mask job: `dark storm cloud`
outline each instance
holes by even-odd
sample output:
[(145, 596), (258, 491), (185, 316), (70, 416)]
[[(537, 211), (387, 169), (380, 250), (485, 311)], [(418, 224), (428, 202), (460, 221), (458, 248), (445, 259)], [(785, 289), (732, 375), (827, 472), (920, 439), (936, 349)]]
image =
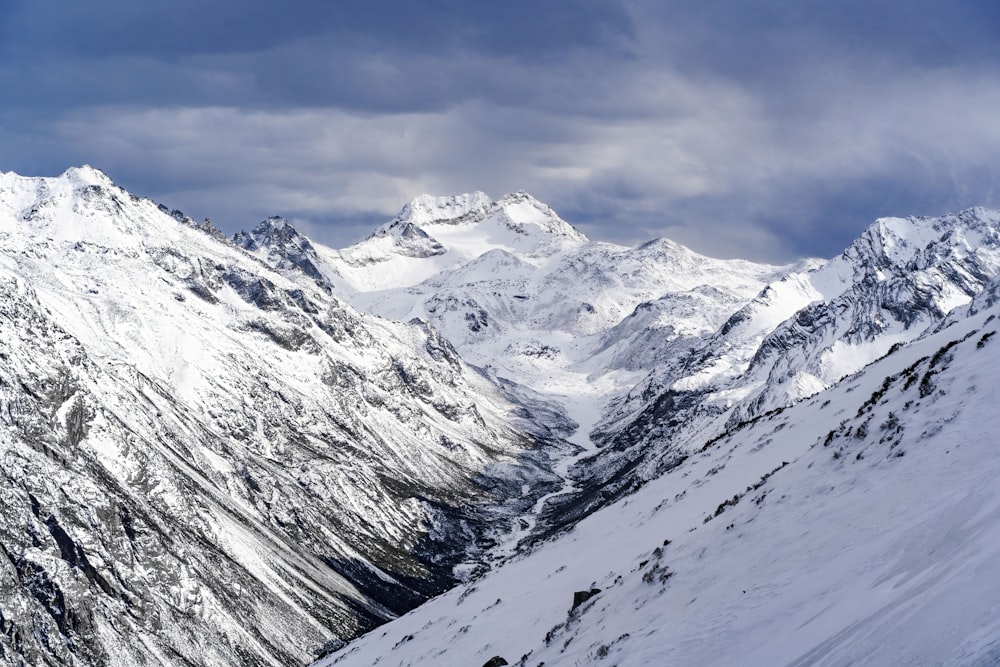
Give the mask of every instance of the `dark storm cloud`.
[(16, 4), (0, 30), (9, 50), (41, 47), (65, 54), (182, 56), (193, 54), (219, 54), (259, 51), (302, 38), (316, 35), (390, 51), (445, 52), (462, 49), (530, 57), (555, 53), (564, 48), (594, 45), (631, 29), (628, 15), (619, 3), (596, 0), (576, 0), (572, 2), (533, 2), (518, 0), (472, 7), (463, 0), (379, 0), (298, 0), (287, 4), (269, 0), (186, 0), (135, 2), (128, 0), (105, 0), (89, 3), (40, 2)]
[(659, 31), (665, 26), (670, 38), (659, 41), (658, 52), (671, 57), (676, 65), (693, 72), (710, 72), (776, 84), (837, 62), (852, 61), (874, 69), (892, 62), (920, 68), (961, 65), (1000, 58), (1000, 42), (994, 38), (1000, 23), (1000, 4), (985, 2), (942, 3), (937, 0), (909, 0), (905, 2), (878, 0), (838, 0), (834, 2), (798, 2), (787, 0), (755, 0), (751, 2), (731, 2), (724, 0), (705, 0), (680, 7), (675, 3), (638, 1), (637, 7), (646, 20), (640, 23)]
[(1000, 10), (986, 2), (729, 2), (577, 1), (478, 3), (452, 1), (332, 2), (195, 1), (59, 3), (12, 3), (0, 20), (0, 169), (56, 174), (72, 163), (100, 165), (125, 187), (219, 222), (232, 232), (276, 211), (296, 219), (320, 240), (344, 244), (421, 192), (529, 190), (597, 238), (634, 242), (664, 233), (705, 252), (783, 260), (805, 254), (833, 255), (876, 215), (946, 212), (974, 204), (998, 205), (996, 164), (1000, 164), (1000, 39)]
[(469, 67), (491, 57), (536, 63), (561, 62), (572, 50), (608, 47), (630, 36), (630, 18), (617, 3), (592, 1), (533, 3), (520, 0), (476, 6), (454, 0), (361, 2), (356, 0), (280, 3), (252, 0), (207, 2), (190, 0), (144, 3), (107, 0), (93, 3), (22, 3), (0, 23), (4, 83), (24, 92), (8, 102), (13, 105), (59, 104), (67, 106), (91, 104), (224, 105), (287, 107), (334, 105), (350, 109), (408, 111), (446, 106), (462, 99), (490, 94), (492, 80), (479, 83)]

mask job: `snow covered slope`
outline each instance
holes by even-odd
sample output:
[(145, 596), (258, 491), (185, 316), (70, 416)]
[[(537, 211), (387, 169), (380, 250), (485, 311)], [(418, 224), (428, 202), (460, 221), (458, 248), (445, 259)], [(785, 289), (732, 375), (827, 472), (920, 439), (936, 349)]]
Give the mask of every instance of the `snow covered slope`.
[(290, 281), (213, 230), (123, 191), (97, 170), (80, 167), (53, 179), (0, 174), (0, 432), (4, 483), (0, 513), (3, 576), (2, 655), (31, 664), (286, 664), (305, 661), (327, 641), (342, 640), (392, 617), (453, 584), (456, 564), (472, 570), (519, 514), (561, 483), (552, 461), (573, 449), (559, 437), (573, 425), (548, 407), (525, 404), (460, 359), (449, 343), (427, 325), (395, 323), (358, 313), (315, 283)]
[(904, 346), (813, 398), (759, 416), (703, 441), (669, 471), (633, 494), (580, 521), (572, 531), (370, 633), (322, 662), (321, 666), (480, 665), (500, 656), (513, 665), (697, 665), (994, 664), (1000, 656), (1000, 580), (995, 575), (1000, 565), (1000, 464), (995, 448), (1000, 419), (994, 409), (1000, 363), (998, 284), (993, 282), (970, 306), (953, 314), (950, 325)]

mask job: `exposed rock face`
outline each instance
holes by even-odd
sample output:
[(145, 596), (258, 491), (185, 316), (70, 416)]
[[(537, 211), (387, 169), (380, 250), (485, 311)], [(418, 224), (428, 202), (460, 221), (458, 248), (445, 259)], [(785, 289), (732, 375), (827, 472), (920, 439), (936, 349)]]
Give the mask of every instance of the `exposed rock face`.
[(233, 241), (236, 245), (252, 253), (262, 250), (266, 252), (266, 261), (279, 270), (299, 270), (307, 276), (321, 283), (325, 282), (324, 276), (317, 267), (319, 261), (315, 250), (310, 241), (281, 217), (271, 217), (261, 222), (251, 232), (240, 232), (234, 236)]
[(593, 588), (586, 591), (578, 591), (574, 593), (572, 606), (570, 610), (571, 612), (577, 609), (583, 604), (601, 592), (601, 589), (597, 588)]

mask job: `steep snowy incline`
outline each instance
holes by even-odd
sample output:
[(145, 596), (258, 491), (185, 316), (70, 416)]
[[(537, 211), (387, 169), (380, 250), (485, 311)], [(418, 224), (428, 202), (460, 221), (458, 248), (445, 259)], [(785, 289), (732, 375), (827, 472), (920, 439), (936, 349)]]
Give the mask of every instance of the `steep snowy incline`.
[(324, 667), (485, 664), (494, 657), (521, 666), (696, 664), (700, 665), (993, 664), (999, 654), (1000, 538), (1000, 461), (995, 452), (1000, 419), (995, 409), (1000, 351), (995, 283), (963, 313), (956, 312), (951, 325), (904, 346), (815, 397), (756, 418), (708, 439), (670, 470), (635, 493), (585, 518), (570, 532), (364, 636), (320, 663)]
[(427, 325), (395, 323), (358, 313), (315, 283), (290, 281), (212, 230), (123, 191), (97, 170), (79, 167), (53, 179), (0, 174), (0, 416), (5, 484), (0, 510), (5, 598), (0, 651), (33, 664), (286, 664), (305, 661), (328, 640), (340, 641), (397, 615), (453, 584), (456, 564), (473, 572), (517, 516), (562, 483), (551, 467), (575, 448), (559, 439), (572, 425), (552, 408), (519, 401), (459, 358), (452, 346)]

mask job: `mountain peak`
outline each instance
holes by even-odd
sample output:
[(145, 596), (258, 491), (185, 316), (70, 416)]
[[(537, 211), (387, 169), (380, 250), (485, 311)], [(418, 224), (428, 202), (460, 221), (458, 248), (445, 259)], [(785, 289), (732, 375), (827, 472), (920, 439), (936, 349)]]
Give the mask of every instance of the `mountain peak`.
[(270, 216), (256, 225), (251, 231), (242, 231), (233, 236), (233, 242), (247, 250), (256, 250), (262, 247), (274, 245), (285, 245), (291, 242), (301, 246), (310, 244), (308, 240), (293, 226), (281, 216)]
[(436, 223), (459, 223), (486, 215), (494, 203), (490, 197), (481, 191), (449, 196), (439, 196), (424, 194), (420, 195), (407, 204), (403, 208), (389, 225), (411, 223), (417, 226)]
[(111, 178), (103, 171), (88, 164), (85, 164), (78, 167), (74, 166), (66, 169), (60, 177), (67, 180), (87, 185), (97, 185), (110, 186), (115, 184)]
[(876, 220), (845, 250), (844, 256), (854, 261), (861, 267), (878, 268), (895, 267), (901, 271), (916, 260), (918, 266), (939, 261), (946, 255), (972, 247), (993, 248), (1000, 246), (1000, 212), (980, 207), (963, 210), (959, 213), (935, 217), (883, 217)]
[[(524, 191), (520, 191), (504, 195), (495, 201), (481, 191), (448, 196), (420, 195), (405, 206), (395, 218), (375, 231), (370, 238), (389, 235), (398, 236), (401, 230), (409, 226), (420, 228), (441, 225), (460, 225), (466, 223), (478, 223), (495, 218), (509, 229), (521, 235), (529, 234), (529, 226), (536, 227), (546, 234), (582, 242), (588, 241), (587, 237), (560, 218), (550, 207)], [(424, 229), (429, 236), (435, 233)]]
[(23, 176), (14, 172), (0, 172), (0, 187), (8, 189), (16, 189), (22, 192), (43, 192), (47, 193), (57, 191), (72, 192), (93, 186), (106, 187), (117, 187), (111, 178), (101, 170), (88, 165), (84, 165), (77, 167), (70, 167), (58, 176)]
[(560, 218), (550, 207), (524, 191), (519, 191), (502, 196), (496, 203), (497, 209), (503, 213), (508, 225), (513, 224), (518, 231), (523, 233), (526, 225), (534, 225), (547, 234), (575, 241), (585, 242), (589, 240), (586, 236), (571, 225)]
[(310, 277), (321, 282), (325, 281), (322, 271), (317, 267), (318, 261), (316, 251), (309, 239), (303, 235), (291, 224), (281, 216), (271, 216), (261, 222), (251, 231), (243, 231), (234, 235), (232, 240), (234, 244), (250, 253), (263, 258), (277, 268), (285, 270), (296, 267)]

